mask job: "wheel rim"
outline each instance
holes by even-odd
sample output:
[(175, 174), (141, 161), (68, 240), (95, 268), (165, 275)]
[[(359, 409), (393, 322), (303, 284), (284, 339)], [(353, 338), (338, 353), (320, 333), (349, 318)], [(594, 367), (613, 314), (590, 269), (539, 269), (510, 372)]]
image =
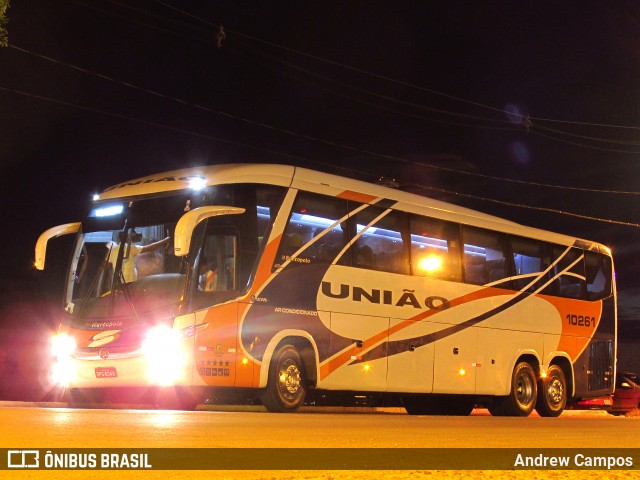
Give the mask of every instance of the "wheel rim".
[(521, 372), (518, 376), (517, 380), (516, 389), (516, 397), (519, 404), (526, 407), (532, 404), (534, 399), (535, 393), (535, 382), (527, 372)]
[(278, 389), (285, 398), (290, 399), (294, 399), (301, 390), (301, 372), (296, 363), (293, 360), (289, 359), (283, 362), (279, 370), (278, 381)]
[(564, 387), (562, 383), (559, 379), (555, 378), (549, 383), (547, 390), (547, 397), (551, 405), (555, 406), (559, 405), (563, 402), (564, 396)]

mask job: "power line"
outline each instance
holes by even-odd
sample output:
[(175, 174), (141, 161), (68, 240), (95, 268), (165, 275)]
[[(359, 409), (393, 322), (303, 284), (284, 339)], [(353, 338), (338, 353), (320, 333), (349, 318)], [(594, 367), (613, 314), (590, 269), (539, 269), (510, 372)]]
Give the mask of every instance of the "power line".
[(541, 130), (575, 138), (578, 138), (586, 140), (590, 140), (596, 142), (615, 144), (621, 145), (640, 146), (640, 142), (636, 141), (628, 141), (617, 139), (611, 139), (600, 137), (596, 137), (587, 135), (583, 135), (556, 129), (536, 124), (534, 128)]
[[(406, 101), (373, 92), (341, 82), (285, 61), (269, 57), (273, 61), (300, 72), (312, 75), (325, 81), (356, 92), (374, 97), (379, 99), (422, 110), (474, 120), (478, 120), (503, 124), (512, 125), (514, 124), (507, 120), (501, 120), (456, 112), (427, 106), (413, 102)], [(315, 87), (319, 88), (330, 93), (338, 95), (360, 102), (360, 100), (322, 87), (315, 83), (305, 82)], [(420, 118), (425, 118), (420, 116), (385, 108), (368, 102), (362, 102), (368, 105), (375, 106), (401, 114), (405, 114)], [(474, 125), (449, 123), (451, 124), (484, 128), (482, 125)], [(504, 128), (508, 130), (521, 130), (521, 128), (511, 128)], [(426, 120), (438, 121), (427, 117)], [(505, 127), (485, 127), (488, 128), (503, 128)], [(264, 64), (261, 65), (270, 68)]]
[(408, 182), (406, 185), (417, 187), (423, 190), (436, 191), (460, 197), (470, 198), (476, 200), (480, 200), (508, 206), (533, 210), (564, 215), (582, 219), (596, 221), (625, 226), (640, 227), (640, 224), (597, 217), (569, 212), (562, 210), (545, 207), (539, 207), (512, 202), (488, 198), (475, 195), (442, 189), (435, 187), (430, 187)]
[[(509, 112), (503, 109), (457, 96), (415, 85), (411, 83), (399, 80), (321, 57), (268, 41), (237, 31), (225, 28), (226, 32), (272, 47), (321, 62), (381, 80), (393, 83), (428, 93), (486, 109), (504, 114), (524, 120), (551, 122), (576, 125), (609, 128), (614, 128), (634, 130), (640, 130), (640, 126), (620, 125), (603, 123), (567, 120), (533, 116)], [(154, 0), (155, 2), (184, 15), (216, 28), (220, 28), (220, 25), (209, 21), (174, 6), (162, 0)]]
[(256, 121), (204, 106), (138, 86), (128, 82), (124, 82), (100, 73), (95, 72), (40, 54), (27, 50), (11, 44), (11, 48), (72, 69), (117, 84), (186, 106), (194, 108), (248, 124), (314, 142), (319, 143), (332, 147), (404, 163), (425, 168), (429, 168), (451, 173), (464, 175), (492, 180), (540, 187), (596, 193), (640, 195), (639, 191), (622, 191), (606, 189), (596, 189), (566, 186), (519, 180), (489, 175), (420, 162), (412, 161), (396, 155), (385, 154), (308, 135)]
[[(533, 124), (532, 120), (554, 121), (537, 117), (531, 117), (499, 109), (427, 89), (427, 91), (480, 106), (486, 107), (527, 121), (521, 127), (509, 128), (456, 122), (433, 118), (402, 111), (356, 98), (297, 77), (296, 80), (331, 94), (343, 97), (355, 102), (397, 114), (425, 120), (430, 122), (456, 126), (495, 130), (516, 131), (526, 128), (527, 133), (532, 133), (550, 140), (582, 148), (626, 154), (640, 154), (640, 151), (606, 148), (588, 144), (570, 141), (547, 134), (539, 133), (538, 129), (562, 135), (613, 144), (624, 145), (640, 145), (636, 142), (601, 138), (579, 135), (543, 126), (538, 123)], [(269, 55), (270, 60), (305, 73), (363, 94), (373, 96), (391, 102), (438, 113), (490, 122), (512, 124), (513, 122), (482, 117), (430, 107), (382, 95), (331, 79), (283, 60), (275, 59)], [(192, 28), (196, 28), (202, 31), (209, 32), (192, 24), (175, 20), (112, 0), (108, 0), (114, 4), (141, 13)], [(220, 29), (221, 25), (205, 20), (186, 11), (159, 0), (153, 0), (166, 7), (211, 26)], [(275, 44), (238, 32), (234, 32), (237, 36), (244, 37), (276, 47), (285, 49), (301, 55), (310, 55), (305, 53)], [(383, 79), (420, 89), (421, 87), (404, 83), (391, 78), (382, 77)], [(163, 31), (167, 30), (147, 23), (135, 21), (145, 26)], [(334, 63), (325, 59), (311, 55), (313, 59)], [(575, 122), (581, 125), (605, 125), (603, 124), (589, 124), (585, 122)], [(193, 38), (170, 31), (168, 32), (193, 40)], [(227, 49), (241, 55), (243, 54), (227, 46)], [(288, 73), (279, 71), (279, 73), (294, 78)], [(82, 5), (89, 6), (77, 0), (71, 0)], [(336, 64), (345, 68), (352, 68), (346, 65)], [(127, 17), (116, 15), (122, 18), (133, 21)], [(605, 193), (614, 193), (608, 189)], [(252, 49), (244, 43), (245, 48)], [(234, 41), (242, 45), (241, 41)], [(263, 64), (267, 68), (274, 68)], [(567, 121), (561, 121), (565, 123), (572, 123)], [(266, 56), (262, 51), (261, 55)]]
[[(399, 110), (357, 98), (325, 87), (316, 83), (296, 77), (284, 72), (276, 70), (281, 74), (288, 76), (315, 88), (350, 100), (358, 103), (397, 114), (441, 124), (490, 130), (515, 131), (523, 131), (523, 127), (503, 127), (463, 123), (444, 120)], [(568, 136), (613, 144), (640, 146), (640, 142), (617, 140), (574, 134), (560, 130), (542, 126), (536, 123), (526, 127), (526, 132), (555, 141), (589, 149), (628, 154), (640, 154), (640, 150), (628, 150), (600, 147), (593, 145), (565, 140), (549, 134), (539, 133), (538, 129)], [(296, 70), (314, 75), (327, 81), (366, 95), (370, 95), (381, 99), (408, 106), (437, 113), (484, 121), (502, 123), (512, 125), (512, 122), (465, 114), (429, 107), (411, 102), (404, 101), (365, 90), (320, 75), (287, 62), (271, 58), (272, 60)], [(574, 190), (597, 191), (605, 193), (618, 193), (612, 190), (597, 190), (574, 187), (560, 187)], [(532, 185), (554, 187), (547, 184), (514, 180), (504, 178), (503, 180)], [(626, 191), (619, 193), (634, 194), (639, 193)], [(500, 179), (500, 177), (487, 176), (486, 178)], [(264, 68), (273, 68), (263, 63)], [(231, 46), (226, 48), (235, 51)]]
[[(210, 135), (170, 126), (125, 115), (85, 106), (73, 103), (6, 87), (0, 85), (0, 90), (35, 99), (99, 114), (130, 121), (211, 140), (262, 152), (297, 161), (321, 165), (325, 167), (329, 166), (340, 170), (370, 177), (377, 177), (369, 172), (337, 166), (329, 163), (313, 161), (307, 158), (263, 148), (248, 144)], [(413, 183), (407, 183), (406, 185), (413, 186), (424, 190), (435, 191), (442, 193), (514, 207), (564, 215), (587, 220), (632, 227), (640, 227), (640, 224), (579, 214), (545, 207), (540, 207), (499, 200), (432, 187), (425, 186)]]
[[(379, 98), (384, 100), (401, 104), (428, 111), (466, 118), (511, 125), (511, 121), (495, 119), (434, 108), (412, 102), (408, 102), (371, 92), (330, 78), (280, 59), (268, 56), (270, 60), (277, 63), (354, 91)], [(294, 77), (261, 62), (263, 67), (272, 69), (311, 86), (329, 93), (347, 98), (353, 101), (388, 111), (398, 114), (419, 118), (433, 122), (450, 125), (479, 128), (494, 129), (501, 129), (501, 127), (493, 127), (481, 125), (459, 123), (430, 118), (401, 111), (357, 99), (302, 79), (298, 77)], [(146, 27), (192, 40), (196, 39), (161, 27), (127, 17), (90, 5), (78, 0), (71, 0), (73, 2), (109, 15), (124, 19)], [(132, 7), (113, 0), (109, 0), (110, 3), (141, 13), (145, 13), (167, 21), (166, 18), (141, 9)], [(227, 50), (249, 58), (240, 51), (227, 46)], [(248, 45), (236, 40), (235, 42), (250, 50), (256, 50)], [(507, 128), (503, 126), (503, 130), (516, 131), (522, 129), (518, 127)], [(173, 21), (178, 24), (190, 26), (194, 28), (200, 28), (193, 25), (177, 21)], [(214, 45), (214, 41), (198, 39), (197, 40)], [(178, 9), (182, 13), (189, 16), (188, 12)], [(210, 25), (218, 27), (217, 24), (210, 23)], [(266, 56), (263, 52), (259, 52), (261, 56)], [(252, 57), (251, 61), (256, 62)]]
[(640, 154), (640, 151), (626, 150), (609, 148), (586, 144), (567, 140), (556, 137), (533, 130), (529, 133), (558, 142), (574, 146), (595, 150), (615, 153), (632, 154)]
[[(517, 127), (502, 127), (463, 123), (444, 120), (399, 110), (367, 101), (336, 91), (315, 83), (291, 75), (262, 63), (265, 68), (270, 68), (315, 88), (348, 99), (352, 101), (397, 114), (442, 124), (491, 130), (516, 131), (526, 131), (527, 133), (538, 134), (538, 129), (551, 132), (556, 134), (613, 144), (622, 145), (640, 146), (640, 142), (628, 141), (575, 134), (561, 130), (555, 129), (531, 122), (531, 118), (526, 117), (527, 123)], [(481, 121), (502, 123), (508, 125), (513, 125), (513, 122), (506, 120), (500, 120), (430, 107), (413, 102), (409, 102), (383, 95), (340, 82), (285, 61), (269, 57), (273, 61), (295, 70), (315, 76), (329, 82), (362, 94), (369, 95), (387, 101), (427, 111)], [(539, 136), (555, 141), (589, 149), (619, 153), (632, 154), (640, 154), (640, 150), (626, 150), (600, 147), (588, 144), (567, 141), (549, 134), (539, 134)], [(230, 47), (226, 48), (242, 55), (242, 53)]]
[[(297, 161), (301, 161), (323, 165), (325, 164), (294, 155), (254, 146), (249, 144), (243, 143), (212, 135), (200, 133), (185, 129), (150, 121), (100, 109), (85, 106), (62, 100), (52, 98), (6, 87), (0, 85), (0, 90), (31, 98), (85, 111), (134, 122), (154, 127), (215, 141), (271, 154), (291, 160)], [(352, 169), (342, 168), (345, 171), (356, 173)], [(341, 168), (337, 166), (334, 168)]]
[[(71, 2), (84, 7), (101, 13), (107, 15), (118, 18), (149, 28), (165, 33), (193, 41), (206, 42), (206, 40), (183, 34), (170, 29), (155, 25), (127, 16), (115, 12), (104, 8), (101, 8), (96, 5), (87, 3), (80, 0), (69, 0)], [(120, 7), (165, 21), (168, 21), (175, 24), (191, 28), (199, 28), (192, 24), (181, 22), (159, 15), (155, 15), (151, 12), (112, 0), (107, 0), (111, 3)]]

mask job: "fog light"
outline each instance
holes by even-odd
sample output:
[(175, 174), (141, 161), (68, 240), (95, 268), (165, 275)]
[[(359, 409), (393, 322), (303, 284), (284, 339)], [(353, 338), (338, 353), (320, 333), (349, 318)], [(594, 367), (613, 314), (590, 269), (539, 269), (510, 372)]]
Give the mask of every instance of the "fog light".
[(51, 343), (51, 353), (53, 357), (53, 361), (50, 372), (50, 379), (52, 383), (67, 387), (72, 383), (76, 376), (75, 364), (71, 356), (74, 352), (76, 348), (76, 343), (73, 337), (61, 332), (53, 337)]
[(62, 358), (64, 359), (59, 359), (51, 366), (50, 377), (52, 383), (59, 385), (63, 387), (67, 387), (72, 384), (76, 376), (75, 364), (73, 362), (70, 358)]

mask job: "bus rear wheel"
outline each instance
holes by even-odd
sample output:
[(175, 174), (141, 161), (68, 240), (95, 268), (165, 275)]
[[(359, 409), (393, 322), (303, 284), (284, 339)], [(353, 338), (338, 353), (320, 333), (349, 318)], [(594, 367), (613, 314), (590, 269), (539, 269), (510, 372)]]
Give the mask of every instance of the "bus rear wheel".
[(553, 365), (548, 369), (546, 377), (541, 379), (538, 386), (538, 396), (536, 406), (536, 410), (541, 417), (556, 417), (560, 415), (564, 409), (567, 401), (567, 386), (565, 376), (563, 371), (558, 365)]
[(536, 404), (537, 396), (537, 384), (535, 371), (529, 363), (524, 361), (517, 364), (513, 371), (511, 385), (511, 391), (509, 395), (504, 397), (496, 397), (489, 407), (490, 413), (495, 416), (519, 416), (526, 417), (532, 412)]
[(287, 344), (281, 347), (275, 352), (270, 365), (268, 377), (267, 386), (261, 397), (262, 403), (269, 411), (278, 413), (293, 412), (297, 411), (303, 404), (307, 391), (307, 384), (305, 371), (300, 355), (297, 350), (293, 345)]

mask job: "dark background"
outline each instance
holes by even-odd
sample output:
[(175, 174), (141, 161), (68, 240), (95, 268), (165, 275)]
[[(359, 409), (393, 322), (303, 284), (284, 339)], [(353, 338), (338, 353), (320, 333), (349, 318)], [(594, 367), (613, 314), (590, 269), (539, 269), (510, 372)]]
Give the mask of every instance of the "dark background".
[[(292, 164), (370, 181), (383, 177), (396, 179), (401, 188), (501, 216), (520, 223), (605, 243), (613, 249), (620, 295), (620, 332), (623, 339), (638, 335), (639, 222), (640, 190), (640, 4), (634, 1), (494, 2), (237, 1), (179, 0), (12, 0), (8, 15), (9, 47), (0, 48), (0, 248), (0, 326), (16, 335), (14, 326), (30, 326), (19, 340), (5, 342), (0, 358), (13, 348), (40, 338), (41, 329), (53, 327), (69, 240), (54, 241), (44, 274), (33, 269), (33, 249), (39, 234), (50, 226), (82, 219), (92, 194), (119, 182), (162, 171), (198, 165), (239, 162)], [(226, 35), (218, 46), (221, 24)]]

